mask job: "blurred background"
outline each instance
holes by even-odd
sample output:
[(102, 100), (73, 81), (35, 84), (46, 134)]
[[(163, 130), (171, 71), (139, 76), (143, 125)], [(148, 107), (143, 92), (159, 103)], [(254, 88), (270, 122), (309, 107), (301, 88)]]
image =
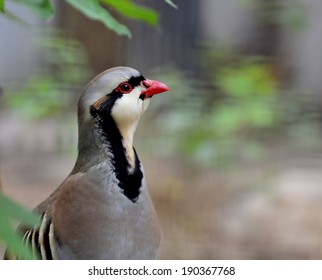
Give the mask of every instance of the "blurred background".
[(99, 72), (116, 65), (126, 65), (138, 69), (147, 77), (160, 80), (171, 87), (171, 91), (154, 98), (136, 133), (135, 146), (144, 165), (151, 195), (157, 210), (163, 234), (159, 259), (322, 259), (322, 35), (322, 0), (174, 0), (177, 10), (163, 1), (138, 0), (134, 2), (153, 9), (159, 14), (158, 26), (151, 26), (145, 22), (123, 18), (109, 8), (110, 13), (129, 28), (133, 38), (121, 36), (108, 29), (101, 23), (91, 20), (64, 1), (54, 1), (55, 15), (49, 20), (43, 20), (24, 7), (8, 0), (5, 5), (18, 17), (0, 17), (0, 167), (4, 193), (30, 209), (46, 198), (62, 181), (72, 169), (76, 157), (77, 135), (76, 104), (78, 95), (84, 85)]

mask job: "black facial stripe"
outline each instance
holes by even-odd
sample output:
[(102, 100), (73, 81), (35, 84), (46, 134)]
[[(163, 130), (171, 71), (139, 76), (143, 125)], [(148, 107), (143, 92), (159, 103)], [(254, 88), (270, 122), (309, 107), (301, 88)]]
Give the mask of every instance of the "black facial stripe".
[(146, 79), (142, 76), (144, 75), (139, 75), (141, 76), (133, 77), (133, 76), (127, 81), (132, 87), (133, 88), (141, 84), (142, 81)]
[[(139, 76), (133, 76), (128, 80), (123, 82), (123, 83), (127, 83), (130, 84), (133, 89), (137, 86), (139, 86), (144, 79), (145, 81), (145, 78), (141, 75)], [(119, 90), (119, 86), (117, 87), (113, 90), (112, 94), (115, 94), (120, 93)]]
[(136, 202), (139, 196), (142, 183), (143, 174), (140, 168), (140, 161), (134, 149), (135, 159), (135, 167), (133, 172), (131, 173), (128, 172), (129, 163), (128, 163), (122, 141), (122, 136), (119, 131), (116, 124), (109, 111), (103, 110), (98, 110), (91, 106), (91, 114), (94, 118), (98, 124), (101, 129), (102, 135), (110, 145), (112, 154), (114, 155), (112, 162), (116, 176), (119, 181), (118, 185), (126, 197), (132, 201), (132, 202)]
[[(101, 111), (105, 111), (106, 113), (110, 114), (113, 107), (117, 99), (121, 98), (123, 94), (119, 92), (113, 92), (113, 93), (108, 95), (108, 99), (104, 102), (101, 105), (99, 109)], [(92, 108), (92, 106), (90, 110), (94, 109)]]

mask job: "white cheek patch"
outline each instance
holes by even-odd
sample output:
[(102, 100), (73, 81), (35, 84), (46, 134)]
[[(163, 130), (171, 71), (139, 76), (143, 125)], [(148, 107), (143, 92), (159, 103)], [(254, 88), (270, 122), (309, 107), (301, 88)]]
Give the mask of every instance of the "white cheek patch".
[(117, 99), (112, 109), (111, 115), (119, 126), (129, 124), (133, 122), (137, 122), (140, 118), (147, 108), (150, 100), (143, 100), (139, 98), (142, 90), (141, 87), (136, 87), (128, 94), (123, 94), (122, 98)]

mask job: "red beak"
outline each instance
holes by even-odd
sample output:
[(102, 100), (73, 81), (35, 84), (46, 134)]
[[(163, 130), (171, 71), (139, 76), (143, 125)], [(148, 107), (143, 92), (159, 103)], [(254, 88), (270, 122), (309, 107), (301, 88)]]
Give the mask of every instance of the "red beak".
[(156, 94), (158, 94), (169, 90), (169, 87), (163, 83), (160, 82), (155, 80), (145, 80), (144, 79), (143, 84), (147, 89), (141, 93), (142, 95), (145, 94), (147, 98), (149, 98)]

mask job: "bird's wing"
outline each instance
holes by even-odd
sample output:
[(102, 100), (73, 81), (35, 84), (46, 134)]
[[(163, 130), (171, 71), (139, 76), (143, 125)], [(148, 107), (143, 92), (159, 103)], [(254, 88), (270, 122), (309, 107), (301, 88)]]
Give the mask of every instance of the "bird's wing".
[[(37, 206), (34, 210), (35, 213), (39, 214), (39, 221), (36, 226), (30, 227), (24, 225), (20, 225), (16, 231), (22, 235), (22, 245), (30, 248), (35, 259), (52, 260), (58, 259), (57, 251), (56, 250), (60, 244), (59, 240), (55, 231), (51, 216), (51, 209), (52, 205), (55, 201), (61, 192), (66, 188), (66, 183), (70, 182), (70, 179), (75, 181), (75, 177), (79, 177), (74, 175), (75, 176), (70, 176), (43, 202)], [(8, 260), (21, 259), (18, 255), (12, 254), (7, 249), (4, 255), (4, 260)]]
[[(56, 251), (57, 246), (59, 242), (54, 230), (54, 226), (47, 212), (44, 212), (39, 218), (40, 220), (38, 224), (33, 227), (27, 227), (21, 226), (18, 228), (18, 232), (21, 232), (23, 236), (22, 241), (22, 245), (30, 248), (32, 252), (33, 257), (36, 259), (51, 260), (58, 259)], [(4, 256), (4, 259), (20, 259), (19, 255), (14, 255), (10, 254), (7, 249)]]

